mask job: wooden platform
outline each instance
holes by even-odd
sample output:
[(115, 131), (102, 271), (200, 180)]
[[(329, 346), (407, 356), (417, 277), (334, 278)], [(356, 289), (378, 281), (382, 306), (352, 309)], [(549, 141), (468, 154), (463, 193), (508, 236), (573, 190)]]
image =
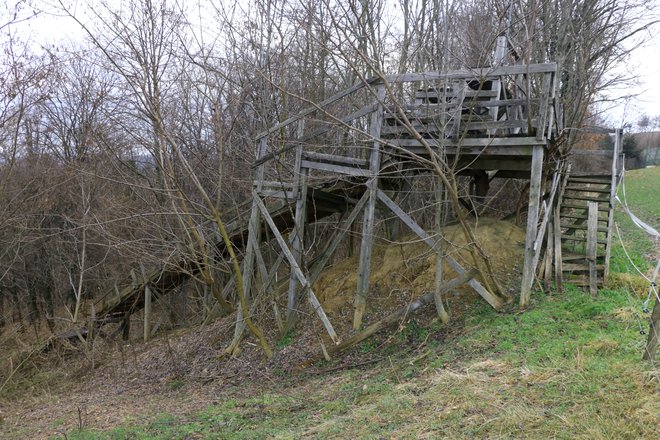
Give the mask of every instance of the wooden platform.
[[(389, 195), (397, 192), (410, 162), (415, 164), (416, 173), (423, 173), (426, 162), (437, 155), (452, 163), (454, 173), (496, 170), (499, 177), (530, 178), (529, 202), (521, 301), (524, 306), (528, 300), (544, 238), (545, 225), (551, 217), (558, 180), (554, 179), (552, 201), (541, 200), (541, 183), (545, 150), (549, 141), (559, 129), (554, 118), (554, 98), (557, 66), (553, 63), (457, 70), (448, 72), (423, 72), (369, 79), (341, 92), (271, 127), (257, 136), (253, 198), (228, 226), (232, 243), (243, 254), (242, 268), (249, 294), (251, 279), (259, 277), (266, 286), (283, 260), (291, 268), (286, 322), (294, 321), (299, 298), (306, 295), (333, 340), (336, 335), (310, 287), (356, 218), (362, 215), (362, 229), (354, 327), (359, 328), (368, 294), (374, 226), (379, 207), (404, 223), (459, 274), (466, 272), (453, 258), (440, 252), (441, 245), (412, 219)], [(99, 321), (123, 318), (142, 307), (146, 284), (163, 295), (197, 273), (199, 262), (183, 258), (149, 273), (145, 280), (108, 294), (96, 305)], [(317, 257), (318, 263), (310, 273), (303, 273), (305, 226), (335, 213), (343, 213), (343, 222)], [(259, 244), (266, 235), (276, 241), (281, 254), (275, 267), (264, 267)], [(509, 299), (492, 293), (474, 278), (468, 284), (497, 310)], [(565, 234), (566, 241), (580, 239), (580, 219), (575, 217), (571, 235)], [(580, 182), (576, 181), (566, 191), (566, 206), (569, 210), (569, 199)], [(219, 258), (227, 257), (224, 245), (217, 239), (216, 247)], [(566, 212), (565, 220), (580, 215), (575, 207)], [(570, 203), (589, 202), (578, 198)]]

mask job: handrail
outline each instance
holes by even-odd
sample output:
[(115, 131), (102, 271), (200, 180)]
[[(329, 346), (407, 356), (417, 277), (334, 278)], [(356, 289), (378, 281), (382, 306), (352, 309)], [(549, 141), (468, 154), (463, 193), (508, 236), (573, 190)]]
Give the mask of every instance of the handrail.
[(528, 74), (557, 73), (557, 63), (534, 63), (536, 64), (518, 65), (513, 65), (494, 67), (486, 67), (462, 69), (444, 72), (435, 71), (418, 73), (410, 73), (395, 75), (389, 75), (385, 76), (385, 80), (390, 83), (410, 82), (428, 80), (449, 80), (471, 78), (490, 78), (508, 75)]
[[(557, 63), (536, 63), (528, 64), (460, 69), (444, 72), (435, 71), (416, 73), (410, 73), (394, 75), (388, 75), (381, 77), (372, 77), (357, 83), (316, 104), (309, 107), (264, 131), (260, 132), (255, 138), (257, 142), (313, 113), (342, 99), (366, 87), (386, 83), (391, 84), (424, 81), (480, 79), (493, 78), (510, 75), (540, 74), (557, 73)], [(256, 160), (252, 167), (257, 167), (285, 152), (291, 150), (295, 145), (291, 144), (264, 155)], [(363, 109), (373, 107), (368, 104), (357, 112), (342, 119), (343, 123), (364, 115)], [(552, 81), (550, 88), (554, 82)]]
[[(461, 69), (444, 72), (435, 71), (384, 76), (385, 81), (389, 83), (396, 83), (429, 80), (477, 78), (489, 78), (507, 75), (553, 73), (557, 72), (557, 63), (535, 63), (536, 64), (502, 66), (496, 67), (486, 67), (467, 69)], [(310, 107), (258, 134), (255, 139), (257, 141), (295, 122), (319, 109), (329, 105), (367, 86), (378, 84), (383, 82), (380, 77), (371, 77), (337, 93), (321, 102)]]

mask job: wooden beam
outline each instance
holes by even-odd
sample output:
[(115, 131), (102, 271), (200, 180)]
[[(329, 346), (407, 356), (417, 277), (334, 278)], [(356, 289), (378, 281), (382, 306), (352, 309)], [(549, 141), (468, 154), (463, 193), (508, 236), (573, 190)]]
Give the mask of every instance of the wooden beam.
[(302, 167), (310, 169), (313, 169), (335, 173), (356, 176), (368, 177), (371, 175), (369, 170), (356, 167), (357, 166), (348, 166), (318, 162), (311, 161), (307, 160), (302, 160)]
[(542, 244), (547, 230), (547, 225), (553, 210), (555, 196), (559, 187), (560, 177), (559, 169), (554, 173), (549, 199), (543, 202), (543, 217), (540, 225), (538, 229), (537, 235), (533, 245), (534, 251), (532, 262), (532, 268), (534, 274), (538, 265), (542, 248)]
[[(296, 202), (296, 207), (294, 223), (294, 227), (291, 238), (294, 259), (300, 267), (302, 264), (302, 259), (304, 243), (304, 232), (307, 220), (306, 215), (307, 188), (308, 190), (307, 179), (309, 171), (306, 169), (302, 169), (302, 165), (298, 168), (299, 178), (299, 187)], [(297, 290), (298, 284), (296, 275), (292, 267), (289, 284), (285, 328), (285, 332), (293, 328), (296, 322), (298, 305)]]
[[(436, 241), (426, 233), (426, 231), (420, 226), (382, 191), (378, 190), (378, 198), (394, 213), (401, 218), (406, 225), (431, 248), (435, 249), (436, 245)], [(471, 279), (468, 284), (494, 308), (499, 311), (505, 303), (499, 297), (489, 291), (479, 282), (475, 279)], [(464, 274), (466, 271), (457, 261), (450, 256), (445, 254), (444, 259), (453, 270), (460, 275)]]
[(338, 155), (303, 151), (302, 154), (302, 159), (314, 161), (318, 162), (322, 162), (334, 164), (349, 165), (365, 168), (369, 166), (369, 162), (363, 159)]
[(658, 344), (658, 340), (660, 336), (660, 301), (657, 296), (656, 296), (652, 313), (649, 322), (649, 332), (643, 356), (643, 360), (648, 360), (655, 361), (656, 353)]
[(546, 242), (546, 250), (544, 262), (544, 285), (545, 291), (550, 295), (552, 291), (552, 270), (555, 251), (554, 250), (554, 213), (555, 211), (554, 206), (550, 205), (551, 209), (552, 215), (547, 225)]
[(588, 218), (587, 223), (588, 229), (587, 233), (586, 256), (589, 266), (589, 287), (591, 296), (596, 297), (598, 292), (597, 290), (598, 276), (597, 278), (596, 259), (597, 237), (597, 229), (598, 207), (597, 202), (588, 202)]
[(435, 72), (412, 73), (386, 76), (386, 80), (390, 83), (404, 82), (446, 80), (487, 79), (510, 75), (539, 74), (549, 72), (556, 72), (557, 68), (557, 63), (536, 63), (538, 64), (518, 65), (514, 65), (495, 67), (485, 67), (469, 69), (463, 69), (444, 72), (434, 71)]
[(605, 249), (605, 268), (603, 276), (603, 283), (605, 283), (609, 274), (612, 240), (612, 236), (614, 224), (614, 214), (615, 198), (617, 189), (618, 160), (620, 150), (622, 147), (622, 129), (615, 129), (615, 141), (614, 150), (612, 154), (612, 161), (610, 187), (610, 197), (608, 209), (607, 236), (607, 241)]
[(140, 263), (140, 268), (144, 286), (144, 325), (143, 340), (145, 343), (148, 342), (151, 336), (151, 330), (150, 330), (152, 306), (152, 299), (151, 290), (144, 266)]
[[(254, 253), (255, 246), (250, 246), (250, 241), (257, 243), (261, 243), (261, 223), (259, 209), (255, 201), (253, 199), (250, 217), (248, 224), (248, 240), (246, 252), (242, 264), (243, 294), (248, 304), (251, 296), (252, 281), (254, 273), (255, 254)], [(244, 320), (242, 306), (238, 310), (233, 340), (230, 346), (234, 350), (238, 345), (244, 329), (241, 324)], [(253, 193), (258, 194), (263, 188), (265, 169), (264, 165), (260, 165), (256, 170), (255, 177), (253, 184)], [(256, 154), (257, 160), (266, 154), (267, 146), (267, 139), (263, 138), (259, 140)]]
[[(491, 138), (472, 138), (450, 139), (424, 139), (431, 147), (436, 148), (443, 146), (448, 147), (447, 154), (452, 154), (454, 151), (450, 149), (460, 147), (460, 152), (464, 154), (481, 154), (486, 153), (492, 155), (524, 155), (531, 156), (533, 151), (532, 146), (539, 145), (545, 146), (547, 142), (538, 140), (534, 137), (493, 137)], [(387, 144), (402, 147), (424, 147), (421, 142), (415, 139), (389, 139), (383, 141)]]
[(541, 186), (543, 158), (543, 147), (539, 146), (535, 146), (533, 150), (532, 162), (530, 179), (529, 200), (524, 260), (520, 299), (520, 307), (524, 308), (529, 305), (530, 297), (535, 275), (534, 261), (536, 236), (538, 231), (538, 225), (540, 194)]
[(383, 108), (382, 103), (385, 97), (385, 90), (383, 86), (379, 86), (376, 93), (379, 104), (378, 110), (372, 113), (370, 124), (370, 135), (373, 140), (370, 155), (370, 179), (367, 183), (367, 191), (369, 195), (363, 218), (363, 225), (355, 302), (353, 326), (356, 330), (360, 328), (366, 307), (366, 298), (369, 288), (369, 281), (371, 270), (371, 264), (374, 228), (376, 196), (378, 190), (381, 152), (380, 133), (383, 123)]
[(312, 289), (310, 284), (307, 280), (288, 247), (286, 242), (277, 228), (267, 209), (255, 191), (253, 191), (253, 197), (255, 202), (277, 241), (283, 253), (288, 261), (300, 283), (308, 293), (308, 298), (314, 310), (321, 320), (331, 338), (335, 343), (339, 343), (339, 339), (334, 329)]

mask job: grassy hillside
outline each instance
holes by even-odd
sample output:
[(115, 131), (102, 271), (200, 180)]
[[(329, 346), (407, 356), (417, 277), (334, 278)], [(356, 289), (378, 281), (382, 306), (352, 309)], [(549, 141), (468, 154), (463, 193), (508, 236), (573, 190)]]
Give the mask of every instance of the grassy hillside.
[[(145, 422), (138, 417), (107, 433), (81, 431), (70, 433), (69, 438), (282, 438), (590, 438), (660, 438), (657, 416), (660, 412), (657, 371), (640, 360), (645, 338), (639, 332), (647, 328), (640, 311), (640, 298), (623, 285), (602, 291), (596, 300), (574, 288), (555, 296), (535, 295), (535, 308), (522, 314), (499, 314), (480, 304), (467, 314), (461, 330), (446, 334), (437, 323), (425, 329), (411, 320), (385, 352), (368, 340), (358, 350), (379, 352), (371, 366), (320, 374), (315, 372), (330, 369), (323, 365), (313, 367), (314, 373), (302, 373), (291, 381), (277, 382), (262, 390), (249, 389), (250, 397), (220, 398), (217, 404), (182, 418), (164, 414)], [(660, 216), (657, 194), (660, 188), (660, 168), (630, 172), (625, 182), (629, 207), (656, 227)], [(624, 214), (616, 214), (627, 252), (640, 269), (648, 271), (653, 245)], [(613, 257), (613, 271), (634, 274), (635, 270), (618, 243)], [(409, 350), (399, 353), (403, 340)]]
[[(254, 370), (255, 381), (233, 381), (229, 377), (201, 383), (174, 378), (165, 379), (157, 395), (135, 392), (106, 405), (84, 395), (79, 406), (64, 417), (41, 415), (47, 426), (41, 428), (37, 436), (76, 439), (190, 439), (317, 438), (321, 439), (370, 438), (416, 438), (647, 439), (660, 438), (658, 419), (660, 408), (658, 370), (640, 360), (645, 342), (646, 317), (641, 310), (644, 282), (630, 260), (642, 271), (649, 271), (659, 249), (621, 213), (616, 213), (628, 259), (618, 242), (613, 253), (613, 282), (594, 299), (574, 287), (550, 296), (535, 292), (531, 309), (523, 312), (496, 313), (481, 301), (471, 302), (447, 327), (432, 319), (432, 310), (407, 322), (395, 333), (366, 341), (341, 359), (319, 363), (293, 374), (254, 363), (241, 368)], [(660, 182), (660, 168), (630, 172), (626, 181), (628, 205), (641, 217), (657, 228), (660, 218), (660, 206), (656, 203)], [(122, 407), (131, 406), (124, 414), (133, 414), (118, 422), (100, 421)], [(34, 432), (27, 422), (24, 429), (7, 434), (12, 438), (25, 438)], [(290, 356), (288, 337), (277, 344), (278, 356)], [(67, 398), (64, 391), (49, 393), (51, 404)], [(94, 386), (93, 379), (75, 389), (78, 394)]]
[[(462, 331), (445, 340), (439, 327), (421, 328), (412, 322), (396, 337), (408, 341), (410, 350), (402, 354), (387, 350), (375, 357), (378, 361), (366, 367), (333, 373), (317, 374), (324, 366), (288, 381), (279, 382), (262, 390), (249, 389), (250, 397), (238, 397), (235, 389), (230, 399), (219, 396), (218, 403), (186, 416), (159, 415), (147, 421), (138, 415), (123, 426), (104, 433), (83, 431), (70, 433), (68, 439), (123, 438), (218, 438), (229, 439), (274, 438), (554, 438), (623, 439), (658, 438), (657, 415), (660, 411), (656, 373), (639, 360), (644, 341), (639, 332), (638, 308), (625, 293), (605, 289), (595, 301), (576, 289), (570, 289), (562, 295), (538, 298), (535, 309), (522, 314), (498, 315), (485, 306), (473, 310)], [(367, 344), (361, 350), (375, 350)]]

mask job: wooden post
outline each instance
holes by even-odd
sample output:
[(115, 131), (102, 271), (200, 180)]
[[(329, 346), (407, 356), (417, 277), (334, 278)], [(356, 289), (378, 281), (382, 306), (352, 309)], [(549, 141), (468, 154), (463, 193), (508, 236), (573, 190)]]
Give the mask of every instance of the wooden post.
[[(255, 259), (254, 247), (249, 245), (252, 240), (258, 245), (261, 240), (260, 234), (261, 232), (261, 221), (259, 209), (255, 201), (253, 201), (248, 227), (248, 241), (242, 267), (243, 287), (243, 293), (247, 302), (250, 298)], [(246, 325), (241, 307), (238, 308), (236, 323), (233, 340), (230, 346), (232, 350), (237, 347)], [(257, 168), (254, 182), (256, 195), (262, 189), (265, 172), (265, 166), (262, 162)], [(266, 155), (268, 137), (262, 137), (259, 141), (256, 154), (256, 160), (258, 161)]]
[(648, 360), (655, 361), (655, 357), (658, 343), (658, 339), (660, 334), (660, 301), (656, 295), (655, 303), (652, 314), (650, 320), (650, 326), (645, 351), (643, 357), (644, 360)]
[(605, 283), (609, 274), (609, 268), (611, 251), (612, 231), (614, 224), (614, 208), (617, 185), (618, 180), (617, 176), (619, 165), (618, 163), (619, 153), (622, 147), (622, 129), (615, 129), (614, 149), (612, 159), (610, 190), (610, 195), (607, 228), (607, 233), (605, 249), (604, 269), (603, 276), (603, 283)]
[(383, 100), (385, 96), (384, 86), (380, 85), (377, 88), (376, 95), (378, 106), (377, 110), (372, 113), (370, 124), (370, 134), (372, 138), (372, 145), (370, 159), (370, 179), (367, 185), (367, 189), (369, 196), (363, 218), (363, 226), (358, 275), (353, 325), (356, 330), (361, 327), (363, 317), (366, 307), (366, 299), (369, 288), (369, 280), (370, 276), (375, 215), (376, 195), (378, 184), (378, 176), (380, 169), (380, 155), (381, 151), (380, 140), (380, 133), (383, 121)]
[(253, 198), (264, 219), (270, 228), (284, 255), (288, 261), (303, 288), (308, 294), (308, 298), (314, 310), (320, 318), (332, 340), (336, 343), (339, 343), (339, 339), (325, 312), (313, 291), (310, 284), (295, 260), (294, 256), (289, 249), (285, 240), (277, 228), (273, 220), (270, 216), (265, 206), (254, 190), (253, 193)]
[[(302, 168), (300, 158), (303, 149), (299, 148), (297, 154), (297, 165), (296, 169), (298, 185), (293, 188), (297, 192), (294, 228), (292, 234), (292, 253), (298, 265), (301, 266), (303, 252), (305, 224), (307, 220), (306, 215), (307, 183), (308, 169)], [(285, 328), (285, 332), (293, 328), (296, 323), (298, 302), (297, 293), (297, 289), (299, 285), (296, 275), (292, 267), (290, 276), (287, 305)]]
[[(551, 217), (547, 225), (546, 250), (545, 260), (544, 287), (547, 293), (551, 295), (552, 289), (551, 283), (552, 281), (552, 269), (554, 257), (554, 239), (555, 241), (554, 232), (554, 222)], [(553, 214), (554, 218), (554, 207), (551, 207)]]
[(586, 247), (586, 257), (589, 267), (589, 288), (591, 296), (593, 297), (597, 296), (597, 279), (596, 260), (597, 238), (598, 208), (598, 202), (589, 201), (587, 204), (588, 208)]
[(556, 288), (559, 293), (563, 293), (563, 270), (561, 236), (562, 231), (561, 224), (561, 207), (563, 200), (564, 193), (570, 173), (570, 164), (566, 164), (560, 170), (565, 170), (563, 175), (559, 193), (557, 199), (553, 214), (554, 232), (554, 252), (555, 280)]
[(138, 285), (138, 282), (136, 274), (134, 269), (130, 269), (130, 274), (132, 286), (133, 289), (137, 289)]
[(434, 300), (438, 316), (442, 323), (446, 324), (449, 320), (449, 315), (444, 307), (442, 296), (443, 288), (443, 265), (444, 255), (443, 248), (442, 229), (444, 222), (443, 210), (444, 198), (444, 187), (441, 179), (436, 176), (435, 183), (435, 200), (436, 204), (435, 217), (436, 234), (438, 234), (435, 249), (435, 279)]
[(528, 306), (530, 301), (531, 291), (535, 275), (535, 268), (533, 263), (535, 252), (534, 246), (536, 241), (538, 222), (543, 159), (544, 151), (542, 145), (534, 145), (532, 152), (532, 159), (530, 175), (529, 201), (525, 248), (523, 272), (520, 299), (520, 307), (524, 308)]
[(151, 333), (150, 324), (152, 308), (152, 299), (150, 286), (147, 278), (145, 270), (143, 265), (141, 263), (140, 268), (144, 286), (144, 330), (143, 339), (145, 343), (150, 339)]

